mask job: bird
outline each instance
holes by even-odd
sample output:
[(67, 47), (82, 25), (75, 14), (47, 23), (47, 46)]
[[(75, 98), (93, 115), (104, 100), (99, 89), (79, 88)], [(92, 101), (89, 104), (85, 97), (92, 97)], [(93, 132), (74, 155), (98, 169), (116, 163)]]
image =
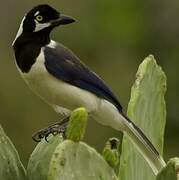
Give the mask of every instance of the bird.
[(60, 43), (50, 39), (50, 34), (54, 28), (73, 23), (75, 19), (62, 13), (51, 6), (47, 4), (41, 4), (34, 7), (28, 12), (24, 16), (20, 24), (20, 26), (12, 45), (14, 52), (16, 66), (20, 74), (32, 91), (39, 96), (56, 111), (56, 112), (64, 117), (64, 122), (55, 125), (41, 131), (39, 136), (42, 137), (44, 132), (48, 134), (52, 131), (56, 131), (64, 123), (68, 123), (65, 117), (69, 117), (71, 112), (78, 107), (85, 107), (89, 113), (90, 117), (103, 125), (109, 126), (117, 130), (127, 134), (129, 138), (147, 162), (156, 175), (162, 168), (166, 166), (165, 162), (162, 157), (154, 146), (139, 127), (131, 120), (127, 116), (123, 111), (123, 109), (117, 97), (101, 77), (94, 72), (87, 66), (69, 49)]

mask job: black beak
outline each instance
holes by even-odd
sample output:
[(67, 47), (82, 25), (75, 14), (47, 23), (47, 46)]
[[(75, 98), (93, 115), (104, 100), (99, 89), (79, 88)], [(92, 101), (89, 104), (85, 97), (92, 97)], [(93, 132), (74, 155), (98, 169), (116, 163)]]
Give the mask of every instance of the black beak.
[(71, 17), (61, 14), (59, 18), (55, 20), (51, 21), (52, 25), (56, 26), (69, 24), (75, 22), (75, 20)]

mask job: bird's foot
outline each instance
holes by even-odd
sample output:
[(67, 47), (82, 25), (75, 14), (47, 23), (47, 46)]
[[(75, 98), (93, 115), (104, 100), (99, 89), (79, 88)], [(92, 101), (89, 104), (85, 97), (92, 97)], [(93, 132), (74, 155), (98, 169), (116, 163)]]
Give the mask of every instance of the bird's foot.
[(51, 125), (47, 127), (40, 130), (32, 135), (32, 139), (37, 142), (40, 142), (44, 137), (47, 142), (48, 142), (48, 137), (51, 133), (53, 135), (62, 134), (63, 138), (66, 138), (65, 134), (67, 126), (69, 119), (69, 117), (67, 117), (61, 121)]

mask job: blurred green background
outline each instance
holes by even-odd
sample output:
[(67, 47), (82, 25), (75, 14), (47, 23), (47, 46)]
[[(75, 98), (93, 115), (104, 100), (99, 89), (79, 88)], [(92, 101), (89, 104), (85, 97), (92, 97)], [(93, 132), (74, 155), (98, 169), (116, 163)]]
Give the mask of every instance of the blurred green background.
[[(49, 1), (31, 0), (7, 0), (1, 1), (0, 12), (0, 79), (1, 83), (0, 92), (0, 122), (14, 143), (20, 153), (22, 160), (26, 164), (29, 156), (35, 145), (31, 139), (31, 135), (40, 128), (47, 126), (52, 122), (56, 122), (59, 118), (54, 111), (31, 92), (19, 75), (14, 63), (14, 58), (11, 44), (14, 39), (22, 18), (26, 12), (34, 6), (41, 3), (47, 3), (55, 7), (63, 12), (76, 18), (77, 22), (71, 25), (65, 27), (61, 27), (53, 31), (52, 38), (64, 44), (74, 51), (79, 57), (95, 71), (102, 76), (118, 96), (126, 111), (126, 109), (130, 96), (130, 89), (135, 79), (135, 74), (140, 63), (147, 55), (154, 54), (158, 62), (163, 68), (168, 78), (168, 88), (166, 96), (167, 108), (167, 122), (165, 144), (165, 159), (175, 156), (179, 156), (179, 112), (177, 109), (179, 106), (179, 85), (177, 76), (179, 67), (179, 24), (178, 20), (179, 14), (179, 0), (173, 0), (172, 1), (166, 0), (161, 1), (151, 0), (91, 0), (53, 0)], [(119, 133), (109, 128), (101, 126), (95, 122), (89, 122), (88, 128), (85, 140), (91, 145), (96, 147), (100, 152), (108, 137), (120, 135)]]

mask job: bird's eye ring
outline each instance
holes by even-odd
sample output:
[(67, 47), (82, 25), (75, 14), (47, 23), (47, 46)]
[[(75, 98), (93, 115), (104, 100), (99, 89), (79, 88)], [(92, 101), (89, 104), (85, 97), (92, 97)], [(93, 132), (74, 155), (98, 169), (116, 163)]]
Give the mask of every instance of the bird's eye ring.
[(40, 22), (41, 21), (43, 20), (43, 16), (39, 15), (37, 15), (36, 18), (36, 20)]

